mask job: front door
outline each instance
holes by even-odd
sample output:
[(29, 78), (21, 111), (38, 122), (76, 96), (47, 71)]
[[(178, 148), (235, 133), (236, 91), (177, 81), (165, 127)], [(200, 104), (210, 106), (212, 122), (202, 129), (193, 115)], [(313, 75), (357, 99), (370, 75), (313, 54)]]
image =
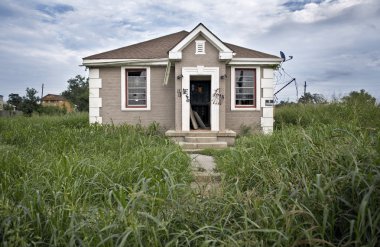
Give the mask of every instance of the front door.
[(211, 91), (210, 93), (211, 86), (211, 82), (209, 81), (190, 81), (190, 101), (191, 109), (198, 114), (201, 120), (208, 129), (210, 126), (210, 117)]

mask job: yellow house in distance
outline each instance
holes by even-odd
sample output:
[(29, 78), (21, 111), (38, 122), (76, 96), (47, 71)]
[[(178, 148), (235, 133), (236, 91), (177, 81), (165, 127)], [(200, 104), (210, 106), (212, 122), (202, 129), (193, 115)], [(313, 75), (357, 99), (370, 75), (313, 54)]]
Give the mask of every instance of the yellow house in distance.
[(62, 96), (60, 95), (50, 94), (48, 94), (42, 98), (42, 106), (54, 106), (62, 108), (65, 108), (67, 112), (73, 112), (73, 108), (70, 102)]

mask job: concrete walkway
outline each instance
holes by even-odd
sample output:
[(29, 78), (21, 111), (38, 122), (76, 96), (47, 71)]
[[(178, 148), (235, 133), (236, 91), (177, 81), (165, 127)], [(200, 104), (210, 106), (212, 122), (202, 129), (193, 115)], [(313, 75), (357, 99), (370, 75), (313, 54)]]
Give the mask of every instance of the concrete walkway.
[(191, 163), (192, 169), (195, 179), (195, 181), (191, 183), (191, 187), (198, 193), (203, 196), (207, 196), (215, 193), (220, 193), (220, 182), (221, 178), (219, 173), (216, 170), (216, 165), (212, 156), (203, 155), (199, 154), (189, 154), (192, 161)]

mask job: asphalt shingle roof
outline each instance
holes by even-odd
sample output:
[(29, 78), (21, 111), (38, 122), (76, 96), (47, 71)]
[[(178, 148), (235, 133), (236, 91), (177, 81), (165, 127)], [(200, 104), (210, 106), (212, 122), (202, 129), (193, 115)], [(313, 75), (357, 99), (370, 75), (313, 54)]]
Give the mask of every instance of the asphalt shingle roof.
[(64, 101), (66, 100), (63, 96), (59, 95), (52, 94), (49, 94), (45, 95), (42, 99), (42, 101), (48, 101), (46, 100), (53, 101)]
[[(190, 33), (186, 31), (181, 31), (176, 33), (175, 33), (164, 36), (150, 40), (135, 44), (104, 52), (83, 58), (84, 59), (145, 59), (168, 58), (168, 52), (177, 44)], [(223, 42), (226, 46), (236, 53), (235, 58), (279, 58), (276, 56), (254, 50)]]

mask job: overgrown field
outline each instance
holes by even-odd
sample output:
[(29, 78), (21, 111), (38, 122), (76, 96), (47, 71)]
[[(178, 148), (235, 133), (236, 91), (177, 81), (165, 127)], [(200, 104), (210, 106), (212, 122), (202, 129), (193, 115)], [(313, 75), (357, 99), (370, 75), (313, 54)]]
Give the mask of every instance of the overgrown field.
[(380, 246), (380, 109), (377, 105), (354, 102), (334, 103), (322, 105), (290, 105), (276, 109), (276, 129), (272, 136), (249, 136), (238, 139), (235, 149), (215, 153), (221, 171), (226, 174), (225, 183), (230, 186), (230, 190), (244, 195), (246, 201), (244, 210), (251, 221), (252, 229), (265, 228), (269, 230), (263, 235), (252, 237), (258, 242), (264, 239), (265, 245), (269, 245), (354, 246)]
[(146, 128), (138, 126), (87, 126), (87, 116), (43, 117), (0, 119), (0, 241), (2, 246), (54, 245), (97, 246), (319, 246), (375, 246), (380, 244), (380, 109), (375, 106), (360, 108), (361, 112), (356, 112), (355, 105), (338, 103), (321, 106), (309, 105), (286, 106), (276, 110), (277, 130), (270, 136), (256, 135), (239, 138), (235, 147), (223, 151), (213, 152), (220, 170), (224, 173), (222, 189), (224, 193), (204, 198), (194, 193), (189, 187), (191, 176), (188, 157), (178, 147), (162, 136), (156, 124)]

